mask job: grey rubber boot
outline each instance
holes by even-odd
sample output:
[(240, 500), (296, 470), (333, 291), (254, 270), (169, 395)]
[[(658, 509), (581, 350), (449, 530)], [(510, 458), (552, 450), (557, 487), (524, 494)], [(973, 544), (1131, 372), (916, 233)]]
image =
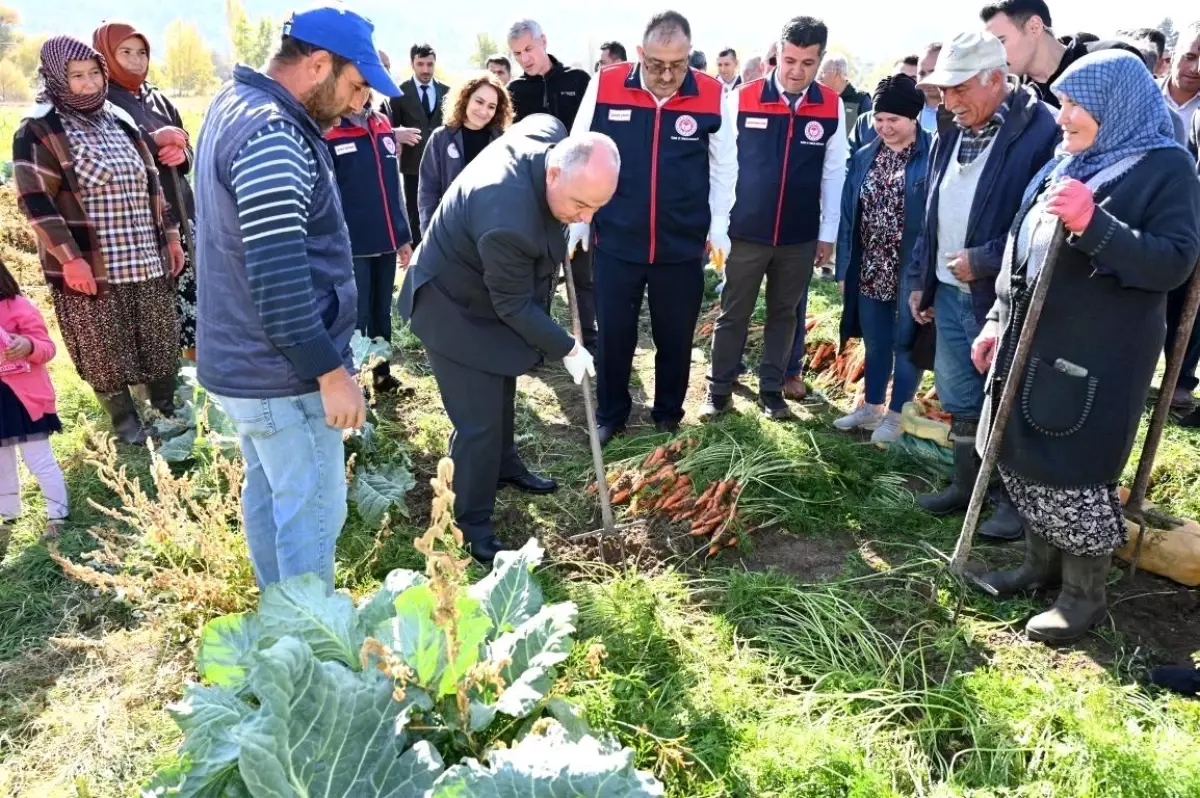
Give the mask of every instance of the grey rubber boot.
[(1011, 542), (1019, 540), (1023, 537), (1024, 521), (1020, 513), (1008, 498), (1006, 491), (1002, 488), (997, 491), (996, 508), (992, 515), (979, 529), (980, 536), (986, 539), (1003, 542)]
[(1026, 545), (1023, 563), (1017, 568), (1012, 570), (987, 572), (980, 577), (981, 581), (996, 589), (1002, 597), (1006, 597), (1056, 586), (1060, 583), (1062, 560), (1062, 552), (1031, 530), (1026, 529), (1025, 536)]
[(941, 492), (919, 496), (918, 503), (921, 508), (936, 516), (943, 516), (965, 511), (968, 505), (981, 464), (975, 448), (975, 435), (978, 421), (962, 421), (954, 420), (951, 434), (954, 445), (954, 473), (950, 485)]
[(175, 401), (176, 378), (172, 376), (150, 383), (146, 386), (150, 405), (159, 413), (166, 418), (173, 418), (176, 412)]
[(98, 399), (110, 417), (115, 435), (124, 442), (133, 445), (143, 445), (148, 437), (139, 417), (136, 404), (128, 388), (111, 393), (103, 394), (96, 394)]
[(1106, 584), (1111, 564), (1111, 554), (1091, 557), (1081, 557), (1062, 551), (1062, 589), (1057, 600), (1050, 610), (1034, 617), (1026, 624), (1026, 633), (1029, 639), (1052, 644), (1066, 644), (1081, 638), (1107, 615)]

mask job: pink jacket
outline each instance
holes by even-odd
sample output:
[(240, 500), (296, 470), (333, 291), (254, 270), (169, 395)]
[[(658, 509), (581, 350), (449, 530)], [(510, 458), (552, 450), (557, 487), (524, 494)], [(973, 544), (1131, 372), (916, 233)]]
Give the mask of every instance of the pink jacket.
[(33, 421), (37, 421), (46, 414), (56, 412), (54, 389), (45, 364), (55, 356), (56, 348), (48, 333), (45, 322), (36, 307), (25, 296), (17, 296), (0, 301), (0, 326), (11, 335), (23, 335), (32, 342), (33, 350), (26, 360), (32, 367), (29, 372), (4, 375), (0, 378), (16, 395), (25, 407)]

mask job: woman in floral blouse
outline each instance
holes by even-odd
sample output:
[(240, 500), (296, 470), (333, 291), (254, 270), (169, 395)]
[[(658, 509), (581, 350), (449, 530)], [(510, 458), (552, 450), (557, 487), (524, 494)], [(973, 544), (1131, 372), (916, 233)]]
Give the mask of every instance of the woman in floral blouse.
[[(925, 101), (912, 78), (902, 74), (882, 79), (874, 93), (874, 124), (879, 137), (855, 153), (849, 165), (843, 195), (837, 254), (837, 278), (843, 293), (842, 346), (852, 337), (862, 337), (866, 348), (865, 379), (865, 402), (851, 414), (833, 422), (839, 430), (873, 429), (872, 442), (889, 443), (901, 437), (900, 410), (914, 395), (923, 374), (909, 359), (916, 324), (904, 304), (896, 299), (908, 295), (901, 285), (903, 266), (908, 260), (919, 232), (926, 198), (926, 175), (931, 138), (917, 122)], [(885, 408), (889, 378), (893, 381), (890, 401)]]
[(14, 138), (13, 155), (19, 206), (35, 228), (40, 257), (63, 338), (78, 373), (88, 382), (111, 417), (116, 434), (127, 443), (141, 444), (147, 437), (128, 387), (144, 383), (156, 408), (173, 412), (174, 381), (179, 368), (179, 333), (173, 281), (186, 264), (177, 225), (165, 201), (155, 164), (129, 115), (106, 103), (109, 73), (105, 59), (88, 45), (68, 35), (47, 39), (41, 50), (39, 106), (22, 122)]

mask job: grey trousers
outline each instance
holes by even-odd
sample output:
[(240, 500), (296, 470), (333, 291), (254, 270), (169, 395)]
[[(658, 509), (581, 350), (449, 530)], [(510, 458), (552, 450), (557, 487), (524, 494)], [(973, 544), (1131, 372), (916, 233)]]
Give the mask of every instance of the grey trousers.
[(721, 296), (721, 312), (715, 324), (709, 375), (710, 390), (717, 395), (729, 395), (737, 378), (750, 323), (764, 275), (766, 279), (766, 314), (763, 355), (759, 370), (760, 392), (782, 392), (786, 367), (791, 351), (796, 325), (796, 308), (808, 289), (813, 272), (817, 240), (805, 243), (778, 247), (734, 240), (726, 266), (725, 283)]

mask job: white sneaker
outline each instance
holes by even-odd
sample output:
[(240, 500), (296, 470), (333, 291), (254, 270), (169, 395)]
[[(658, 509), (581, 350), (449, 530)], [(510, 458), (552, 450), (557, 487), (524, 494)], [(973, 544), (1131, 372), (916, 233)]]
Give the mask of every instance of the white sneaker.
[(880, 426), (885, 416), (884, 407), (863, 404), (850, 414), (834, 421), (834, 425), (838, 430), (849, 431), (857, 429), (874, 430)]
[(871, 442), (877, 444), (886, 444), (894, 442), (898, 440), (903, 436), (902, 421), (901, 414), (894, 411), (889, 411), (877, 429), (872, 433)]

